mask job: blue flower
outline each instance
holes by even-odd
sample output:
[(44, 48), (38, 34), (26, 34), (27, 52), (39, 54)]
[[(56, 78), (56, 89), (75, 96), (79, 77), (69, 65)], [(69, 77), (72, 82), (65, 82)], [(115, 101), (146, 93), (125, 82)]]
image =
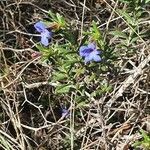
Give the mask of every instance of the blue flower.
[(43, 22), (39, 21), (40, 22), (37, 22), (34, 26), (36, 30), (40, 33), (41, 33), (41, 42), (44, 46), (48, 46), (49, 45), (49, 41), (52, 37), (52, 32), (48, 31), (46, 26)]
[(101, 57), (99, 55), (101, 52), (96, 49), (96, 47), (95, 43), (91, 43), (86, 46), (81, 46), (79, 49), (79, 54), (80, 56), (85, 58), (84, 62), (86, 63), (90, 61), (94, 61), (99, 62), (101, 61)]
[(69, 110), (65, 108), (62, 108), (61, 111), (61, 115), (66, 118), (69, 117)]

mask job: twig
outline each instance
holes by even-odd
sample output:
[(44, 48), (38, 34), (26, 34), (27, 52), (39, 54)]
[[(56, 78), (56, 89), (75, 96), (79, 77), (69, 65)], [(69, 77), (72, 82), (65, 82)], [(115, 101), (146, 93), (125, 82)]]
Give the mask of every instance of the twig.
[(83, 8), (82, 15), (81, 30), (81, 34), (80, 43), (81, 44), (82, 39), (83, 29), (84, 19), (85, 11), (86, 5), (85, 7), (86, 1), (87, 0), (84, 0)]
[(15, 79), (11, 82), (7, 84), (7, 85), (2, 88), (5, 89), (8, 87), (20, 78), (22, 74), (28, 66), (38, 59), (40, 58), (38, 57), (34, 59), (27, 64), (25, 66), (19, 73)]
[(111, 107), (112, 103), (121, 96), (122, 96), (123, 93), (127, 88), (128, 87), (135, 82), (136, 79), (143, 73), (143, 69), (150, 61), (150, 53), (139, 65), (138, 67), (133, 70), (133, 74), (130, 75), (123, 83), (120, 87), (119, 89), (114, 95), (106, 104), (107, 106)]
[(24, 87), (29, 89), (33, 88), (37, 88), (43, 85), (46, 85), (57, 86), (57, 83), (50, 83), (47, 81), (43, 82), (40, 82), (31, 84), (27, 84), (23, 83)]

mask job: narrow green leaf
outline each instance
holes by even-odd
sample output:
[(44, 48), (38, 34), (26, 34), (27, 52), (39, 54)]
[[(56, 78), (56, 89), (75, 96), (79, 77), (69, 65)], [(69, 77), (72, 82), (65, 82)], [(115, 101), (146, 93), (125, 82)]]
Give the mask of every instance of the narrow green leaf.
[(67, 78), (67, 75), (64, 73), (55, 73), (54, 78), (52, 78), (56, 81), (58, 81), (63, 80)]
[(118, 30), (109, 32), (110, 34), (121, 38), (125, 38), (126, 40), (127, 36), (125, 33), (124, 33)]
[(118, 11), (125, 19), (130, 25), (135, 26), (136, 26), (137, 23), (136, 22), (133, 17), (131, 17), (128, 13), (123, 10), (118, 10)]
[(70, 85), (59, 85), (61, 86), (57, 86), (55, 90), (56, 93), (59, 94), (63, 94), (64, 92), (64, 94), (69, 92), (71, 87), (73, 86)]

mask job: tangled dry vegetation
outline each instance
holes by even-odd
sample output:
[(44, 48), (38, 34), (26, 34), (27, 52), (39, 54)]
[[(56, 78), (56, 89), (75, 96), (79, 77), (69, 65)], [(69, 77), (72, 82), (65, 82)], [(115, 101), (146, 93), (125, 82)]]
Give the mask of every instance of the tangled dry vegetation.
[[(48, 10), (59, 13), (65, 17), (69, 21), (74, 21), (76, 25), (72, 27), (79, 31), (79, 39), (80, 33), (83, 27), (87, 27), (93, 19), (99, 21), (99, 29), (106, 32), (116, 28), (126, 31), (131, 27), (128, 23), (120, 14), (116, 13), (116, 9), (126, 9), (126, 4), (123, 4), (118, 1), (92, 0), (71, 0), (67, 1), (63, 0), (47, 0), (42, 1), (34, 0), (29, 1), (23, 0), (2, 0), (0, 3), (0, 67), (0, 149), (17, 150), (28, 150), (37, 149), (41, 150), (70, 149), (77, 149), (88, 150), (92, 149), (103, 150), (123, 149), (125, 150), (133, 148), (133, 143), (141, 138), (139, 131), (142, 129), (150, 133), (150, 43), (149, 36), (143, 38), (137, 32), (138, 40), (134, 47), (137, 51), (133, 53), (122, 52), (116, 62), (119, 68), (117, 72), (113, 71), (103, 74), (103, 78), (112, 85), (112, 90), (97, 97), (92, 96), (85, 90), (85, 99), (89, 101), (81, 108), (74, 100), (76, 93), (72, 92), (67, 95), (55, 95), (54, 87), (47, 82), (51, 79), (52, 66), (41, 62), (40, 57), (32, 58), (32, 54), (35, 50), (36, 37), (34, 37), (35, 32), (32, 25), (37, 21), (47, 17)], [(67, 118), (61, 116), (60, 107), (63, 102), (69, 104), (70, 116)], [(138, 24), (143, 30), (149, 33), (150, 22), (148, 16)], [(109, 45), (116, 47), (121, 39), (114, 37), (110, 37)], [(150, 16), (149, 7), (146, 7), (147, 11)], [(76, 112), (81, 113), (78, 116)], [(53, 102), (54, 99), (57, 103)]]

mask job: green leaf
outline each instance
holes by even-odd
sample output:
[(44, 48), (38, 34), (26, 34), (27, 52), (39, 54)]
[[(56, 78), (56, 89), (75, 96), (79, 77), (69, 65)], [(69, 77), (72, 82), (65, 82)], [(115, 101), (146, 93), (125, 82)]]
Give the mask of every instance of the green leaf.
[(58, 24), (62, 27), (65, 27), (66, 25), (66, 23), (64, 17), (62, 16), (58, 13), (56, 13), (56, 16), (57, 20), (56, 20)]
[(141, 130), (141, 133), (145, 141), (150, 141), (150, 137), (143, 131), (145, 130)]
[(142, 148), (146, 150), (149, 150), (150, 148), (150, 136), (147, 135), (147, 132), (146, 134), (144, 130), (139, 131), (141, 132), (142, 138), (140, 141), (136, 141), (134, 144), (134, 147), (137, 148), (140, 146)]
[(75, 73), (75, 77), (79, 77), (80, 75), (84, 74), (86, 70), (84, 69), (86, 68), (78, 68), (72, 71), (76, 72)]
[(49, 15), (51, 20), (51, 22), (56, 23), (58, 28), (57, 30), (60, 30), (58, 29), (63, 28), (67, 26), (67, 24), (63, 16), (62, 16), (58, 13), (55, 14), (51, 11), (49, 11)]
[(86, 101), (81, 101), (81, 102), (77, 104), (76, 108), (82, 108), (87, 106)]
[(55, 92), (58, 94), (63, 94), (64, 92), (64, 94), (69, 92), (71, 87), (73, 86), (71, 85), (65, 84), (67, 85), (61, 85), (56, 87)]
[(137, 41), (139, 37), (133, 37), (130, 41), (131, 44), (135, 42), (137, 42)]
[(121, 38), (125, 38), (126, 40), (127, 36), (125, 33), (124, 33), (118, 30), (109, 32), (110, 34)]
[(13, 148), (5, 138), (1, 135), (0, 136), (0, 145), (2, 146), (1, 149), (3, 146), (4, 149), (9, 150), (13, 149)]
[(94, 40), (98, 40), (101, 39), (101, 34), (95, 22), (93, 20), (92, 25), (92, 29), (91, 27), (92, 35)]
[(78, 44), (78, 40), (77, 42), (78, 38), (78, 32), (79, 34), (78, 30), (72, 30), (74, 29), (70, 30), (72, 29), (68, 29), (66, 30), (65, 30), (61, 33), (63, 34), (65, 39), (69, 41), (72, 45), (74, 45)]
[(150, 1), (150, 0), (146, 0), (145, 3), (149, 3)]
[(118, 11), (125, 19), (130, 25), (135, 26), (137, 25), (137, 23), (134, 19), (134, 18), (129, 15), (128, 13), (123, 10), (118, 10)]
[(63, 80), (67, 78), (67, 75), (64, 73), (62, 73), (58, 72), (60, 73), (55, 73), (53, 79), (56, 81), (60, 80), (58, 81)]

